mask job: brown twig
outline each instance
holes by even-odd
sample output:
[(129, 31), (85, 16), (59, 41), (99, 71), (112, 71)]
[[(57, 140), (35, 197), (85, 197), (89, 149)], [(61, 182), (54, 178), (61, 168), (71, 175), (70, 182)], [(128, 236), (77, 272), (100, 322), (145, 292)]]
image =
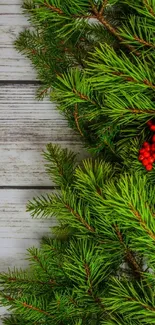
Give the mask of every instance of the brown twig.
[(155, 307), (152, 307), (147, 305), (142, 302), (141, 302), (135, 298), (131, 297), (127, 297), (126, 299), (130, 301), (134, 301), (140, 303), (141, 306), (145, 309), (151, 311), (155, 311)]
[(151, 84), (153, 83), (146, 79), (142, 81), (144, 82), (143, 83), (154, 89), (155, 89), (155, 85)]
[(44, 0), (44, 5), (48, 8), (52, 10), (52, 11), (57, 13), (61, 15), (65, 13), (61, 10), (61, 9), (51, 5), (45, 1)]
[[(124, 249), (125, 253), (125, 257), (126, 261), (130, 267), (137, 278), (140, 278), (141, 276), (141, 270), (133, 254), (130, 250), (126, 245), (124, 242), (122, 234), (117, 225), (115, 225), (113, 226), (117, 236), (120, 242)], [(99, 192), (97, 192), (101, 197), (102, 198), (103, 198), (102, 194), (99, 194)]]
[(46, 92), (47, 94), (47, 90), (48, 91), (50, 87), (47, 87), (47, 88), (43, 90), (40, 92), (40, 96), (43, 96)]
[(107, 30), (109, 30), (111, 34), (112, 34), (122, 43), (131, 51), (129, 52), (134, 52), (135, 55), (139, 56), (140, 54), (140, 52), (137, 52), (134, 46), (124, 43), (125, 40), (121, 37), (116, 29), (109, 23), (97, 9), (98, 8), (94, 5), (92, 5), (92, 9), (98, 21), (105, 26)]
[(30, 305), (24, 302), (22, 302), (20, 303), (24, 306), (22, 307), (25, 307), (38, 312), (43, 314), (51, 318), (53, 318), (49, 313), (43, 310), (33, 306), (34, 305)]
[(132, 270), (136, 277), (140, 278), (141, 274), (141, 270), (134, 256), (131, 251), (127, 248), (124, 242), (123, 237), (117, 225), (115, 225), (114, 228), (116, 232), (118, 238), (120, 242), (123, 246), (125, 251), (125, 259), (128, 264)]
[(76, 218), (78, 220), (90, 231), (94, 233), (95, 231), (95, 229), (88, 224), (84, 219), (84, 218), (79, 215), (76, 211), (75, 212), (73, 208), (72, 208), (67, 204), (65, 204), (65, 206)]
[(154, 17), (155, 17), (155, 13), (150, 5), (149, 5), (147, 0), (143, 0), (143, 2), (150, 14)]
[[(52, 11), (57, 13), (61, 15), (65, 15), (65, 14), (61, 9), (51, 5), (45, 1), (44, 4), (47, 8), (52, 10)], [(91, 18), (94, 18), (94, 15), (80, 15), (82, 16), (78, 15), (73, 15), (70, 17), (77, 18), (85, 18), (83, 19), (87, 18), (85, 19), (89, 18), (87, 19)]]
[(74, 92), (79, 98), (83, 100), (88, 101), (94, 105), (99, 105), (94, 101), (92, 101), (89, 97), (85, 95), (80, 92), (78, 92), (75, 88), (71, 89), (73, 90), (73, 94)]
[(99, 13), (101, 15), (103, 15), (104, 11), (105, 8), (108, 2), (108, 0), (104, 0), (100, 10)]
[[(121, 72), (115, 71), (117, 72), (112, 72), (113, 75), (120, 76), (124, 78), (124, 80), (131, 82), (139, 83), (140, 81), (137, 80), (132, 77), (130, 77), (123, 74), (125, 73)], [(150, 87), (151, 88), (155, 89), (155, 85), (153, 83), (146, 79), (145, 79), (141, 81), (142, 83)]]
[(86, 263), (85, 262), (84, 267), (86, 274), (86, 280), (89, 281), (90, 286), (88, 290), (87, 291), (88, 295), (92, 297), (95, 303), (97, 303), (102, 309), (106, 307), (102, 304), (101, 298), (100, 298), (95, 295), (94, 296), (92, 282), (90, 279), (91, 274), (89, 265)]
[(31, 255), (34, 259), (36, 262), (37, 260), (37, 262), (45, 273), (50, 277), (50, 273), (49, 275), (47, 271), (46, 269), (46, 267), (45, 269), (42, 263), (39, 259), (38, 256), (34, 255), (31, 254)]
[(3, 295), (5, 296), (3, 297), (9, 301), (15, 301), (15, 299), (14, 299), (10, 296)]
[(81, 130), (79, 125), (78, 118), (79, 120), (78, 115), (78, 104), (75, 104), (75, 106), (74, 117), (77, 128), (81, 136), (83, 137), (84, 135)]
[(58, 169), (59, 175), (63, 177), (64, 176), (63, 167), (57, 158), (57, 155), (56, 155), (54, 150), (52, 150), (52, 157), (53, 157), (55, 162)]
[(155, 110), (151, 110), (143, 109), (133, 108), (127, 107), (127, 111), (128, 110), (135, 114), (145, 114), (143, 113), (148, 114), (154, 115), (155, 114)]
[(111, 73), (114, 75), (123, 77), (126, 81), (135, 82), (137, 83), (137, 80), (132, 77), (131, 77), (124, 75), (124, 73), (119, 71), (115, 71)]
[(32, 49), (31, 52), (34, 56), (37, 52), (35, 49)]
[[(20, 302), (20, 304), (24, 307), (37, 311), (43, 314), (48, 316), (49, 317), (53, 318), (49, 313), (45, 311), (33, 306), (34, 305), (30, 305), (25, 302)], [(5, 296), (3, 297), (9, 301), (15, 302), (15, 299), (10, 296)]]
[(139, 222), (143, 229), (144, 229), (151, 239), (155, 240), (155, 233), (154, 233), (149, 229), (148, 228), (147, 224), (143, 221), (142, 217), (138, 211), (131, 205), (130, 206), (131, 211)]
[(84, 267), (86, 272), (86, 276), (87, 282), (90, 276), (90, 269), (88, 264), (85, 264)]
[(134, 39), (140, 43), (148, 47), (155, 48), (155, 45), (151, 43), (149, 43), (144, 40), (139, 38), (135, 35), (134, 34)]

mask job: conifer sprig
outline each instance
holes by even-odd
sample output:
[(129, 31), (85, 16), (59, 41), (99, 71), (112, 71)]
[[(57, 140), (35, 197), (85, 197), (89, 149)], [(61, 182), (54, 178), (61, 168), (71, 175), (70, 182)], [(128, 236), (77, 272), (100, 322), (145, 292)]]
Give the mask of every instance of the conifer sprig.
[[(34, 216), (43, 216), (48, 217), (57, 216), (60, 225), (55, 230), (56, 238), (44, 238), (40, 249), (32, 248), (28, 249), (28, 259), (30, 263), (30, 268), (24, 271), (16, 269), (0, 276), (1, 284), (3, 288), (0, 293), (1, 304), (8, 306), (13, 314), (11, 318), (6, 319), (4, 323), (8, 325), (21, 324), (44, 324), (48, 325), (52, 323), (60, 325), (64, 324), (83, 325), (89, 324), (98, 325), (102, 324), (117, 325), (142, 325), (155, 324), (154, 289), (155, 285), (154, 274), (155, 239), (154, 196), (154, 184), (150, 183), (149, 177), (138, 172), (132, 173), (132, 168), (125, 172), (117, 165), (108, 163), (104, 161), (87, 159), (78, 167), (74, 161), (72, 180), (64, 181), (64, 177), (59, 178), (57, 160), (63, 168), (64, 156), (69, 157), (75, 156), (69, 152), (52, 145), (47, 145), (47, 151), (44, 155), (50, 165), (50, 173), (55, 177), (60, 187), (57, 194), (35, 199), (28, 203), (27, 209)], [(70, 164), (65, 169), (66, 176), (70, 169)]]
[(154, 68), (154, 4), (152, 0), (134, 2), (130, 1), (115, 1), (111, 0), (103, 1), (74, 1), (37, 0), (33, 1), (25, 1), (24, 6), (34, 30), (27, 30), (21, 33), (16, 41), (16, 48), (28, 56), (37, 70), (41, 85), (38, 91), (38, 97), (42, 98), (48, 94), (57, 103), (59, 108), (69, 121), (69, 125), (75, 129), (91, 149), (95, 153), (111, 151), (115, 160), (121, 155), (120, 139), (124, 138), (124, 144), (127, 145), (131, 129), (135, 131), (135, 135), (140, 135), (141, 131), (145, 132), (144, 124), (150, 119), (154, 118), (154, 93), (155, 89)]

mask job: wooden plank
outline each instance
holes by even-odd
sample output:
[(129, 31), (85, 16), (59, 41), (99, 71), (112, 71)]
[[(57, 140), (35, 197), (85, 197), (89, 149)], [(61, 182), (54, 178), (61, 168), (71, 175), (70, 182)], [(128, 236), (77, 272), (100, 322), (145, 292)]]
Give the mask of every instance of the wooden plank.
[(53, 191), (45, 190), (20, 190), (10, 189), (8, 190), (0, 189), (0, 248), (1, 246), (0, 255), (0, 272), (6, 271), (8, 267), (13, 268), (14, 266), (19, 267), (23, 267), (27, 265), (27, 261), (25, 261), (26, 253), (26, 249), (33, 246), (39, 247), (39, 242), (43, 235), (48, 235), (50, 232), (49, 227), (56, 225), (55, 219), (45, 220), (32, 219), (29, 213), (26, 212), (26, 203), (34, 197), (47, 193), (51, 193)]
[(27, 80), (32, 80), (32, 81), (36, 79), (36, 73), (31, 64), (31, 62), (22, 55), (15, 50), (12, 45), (12, 47), (2, 48), (0, 48), (0, 80), (4, 81), (5, 80), (22, 80), (20, 81)]
[[(0, 272), (6, 271), (8, 267), (26, 267), (27, 265), (25, 258), (26, 249), (31, 246), (39, 246), (39, 241), (42, 236), (49, 233), (49, 228), (56, 224), (55, 220), (32, 220), (29, 214), (25, 212), (27, 201), (37, 195), (41, 195), (46, 190), (12, 189), (2, 189), (2, 187), (26, 187), (47, 186), (52, 184), (45, 172), (44, 167), (44, 161), (41, 155), (42, 151), (48, 142), (60, 143), (64, 147), (72, 148), (76, 152), (80, 152), (79, 160), (84, 155), (84, 151), (77, 135), (67, 127), (67, 123), (58, 112), (55, 106), (46, 99), (42, 102), (35, 101), (35, 95), (36, 87), (30, 84), (6, 85), (1, 83), (0, 86), (0, 248)], [(23, 0), (7, 0), (9, 1), (0, 0), (0, 80), (30, 80), (32, 81), (36, 79), (36, 74), (29, 62), (13, 48), (13, 43), (20, 31), (28, 26), (27, 20), (22, 13), (21, 5)], [(0, 325), (2, 324), (1, 317), (7, 313), (6, 308), (0, 308)]]
[[(13, 48), (13, 43), (18, 35), (20, 30), (24, 30), (26, 28), (21, 28), (18, 26), (0, 26), (0, 48), (1, 50), (7, 48), (7, 47), (12, 48)], [(0, 52), (1, 56), (2, 58), (2, 55)], [(4, 56), (4, 51), (3, 54)]]
[(26, 16), (23, 15), (23, 10), (20, 5), (24, 2), (20, 0), (12, 1), (10, 0), (10, 3), (7, 3), (1, 0), (0, 7), (0, 73), (0, 80), (35, 80), (36, 74), (31, 65), (30, 61), (25, 59), (23, 55), (19, 54), (14, 48), (13, 44), (19, 32), (23, 30), (28, 26), (28, 22)]
[(48, 142), (58, 143), (75, 151), (80, 153), (79, 159), (86, 155), (81, 144), (79, 135), (75, 134), (75, 132), (67, 127), (67, 122), (52, 103), (46, 99), (43, 101), (38, 102), (35, 98), (36, 86), (32, 85), (21, 85), (1, 85), (0, 90), (0, 186), (43, 186), (52, 185), (52, 184), (45, 172), (44, 165), (44, 160), (41, 156), (42, 152)]
[(16, 15), (20, 14), (21, 15), (23, 11), (22, 7), (21, 9), (22, 1), (20, 5), (19, 1), (18, 3), (14, 3), (17, 1), (12, 2), (11, 5), (5, 2), (6, 3), (2, 3), (2, 0), (1, 0), (0, 5), (0, 15), (7, 15), (11, 14), (12, 15), (16, 14)]
[[(40, 219), (41, 220), (31, 218), (30, 214), (26, 212), (26, 203), (34, 197), (42, 195), (46, 193), (50, 193), (53, 191), (41, 190), (6, 190), (0, 189), (0, 248), (0, 272), (5, 272), (9, 269), (7, 268), (14, 269), (14, 267), (20, 268), (24, 268), (28, 266), (28, 262), (25, 260), (27, 252), (25, 251), (30, 247), (34, 246), (39, 248), (41, 237), (52, 234), (49, 227), (56, 225), (55, 219), (50, 219), (46, 220)], [(6, 308), (0, 307), (0, 325), (2, 324), (1, 317), (5, 316), (7, 312)]]
[[(22, 6), (24, 0), (7, 0), (7, 4), (8, 6), (13, 5), (18, 5)], [(0, 5), (6, 5), (6, 0), (1, 0), (0, 3)]]
[[(24, 27), (16, 26), (0, 26), (0, 45), (1, 51), (6, 48), (8, 47), (12, 49), (13, 49), (13, 43), (16, 39), (19, 34), (19, 32), (24, 30), (25, 29)], [(2, 53), (0, 53), (1, 55), (2, 58)], [(16, 50), (16, 54), (17, 56), (17, 52)], [(4, 51), (3, 54), (4, 56)], [(13, 56), (13, 51), (12, 54)], [(15, 56), (15, 53), (14, 54)]]
[(21, 10), (21, 14), (13, 14), (7, 13), (9, 14), (1, 14), (0, 17), (0, 26), (22, 26), (20, 27), (26, 26), (24, 27), (28, 26), (28, 22), (26, 16), (22, 14), (22, 8)]

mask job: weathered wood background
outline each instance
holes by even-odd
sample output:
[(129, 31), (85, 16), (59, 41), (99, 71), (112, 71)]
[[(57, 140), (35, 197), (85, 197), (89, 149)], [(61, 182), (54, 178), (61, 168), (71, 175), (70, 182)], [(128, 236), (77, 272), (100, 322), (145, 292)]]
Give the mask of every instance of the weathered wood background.
[[(23, 16), (21, 6), (22, 0), (0, 0), (0, 272), (6, 271), (8, 267), (12, 268), (15, 266), (21, 267), (25, 266), (24, 256), (27, 248), (33, 245), (39, 246), (39, 239), (44, 235), (48, 233), (49, 225), (51, 226), (55, 221), (32, 220), (29, 214), (25, 212), (25, 206), (27, 201), (47, 190), (52, 191), (53, 184), (49, 181), (44, 169), (44, 162), (41, 156), (42, 151), (48, 142), (60, 143), (64, 147), (69, 147), (83, 154), (83, 150), (78, 137), (73, 131), (68, 128), (66, 122), (51, 103), (47, 99), (42, 102), (35, 101), (35, 94), (37, 87), (36, 75), (29, 62), (21, 54), (17, 53), (13, 46), (13, 42), (20, 31), (28, 26), (27, 18)], [(0, 308), (0, 319), (6, 312), (4, 308)]]

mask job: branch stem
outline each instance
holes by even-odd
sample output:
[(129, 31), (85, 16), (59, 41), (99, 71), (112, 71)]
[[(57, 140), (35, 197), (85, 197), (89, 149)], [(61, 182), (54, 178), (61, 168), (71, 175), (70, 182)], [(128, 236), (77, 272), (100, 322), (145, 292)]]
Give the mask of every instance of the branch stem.
[(102, 6), (101, 10), (101, 14), (97, 9), (97, 8), (93, 3), (92, 5), (92, 9), (98, 21), (102, 24), (103, 24), (106, 29), (112, 34), (122, 43), (131, 51), (129, 52), (134, 52), (135, 55), (138, 56), (140, 55), (140, 53), (136, 51), (135, 47), (134, 47), (131, 45), (124, 43), (125, 40), (121, 37), (116, 29), (103, 17), (102, 12), (103, 10), (104, 12), (104, 8)]
[(104, 11), (105, 8), (108, 2), (108, 0), (103, 0), (103, 3), (99, 12), (100, 15), (103, 15)]
[(155, 17), (155, 13), (152, 7), (149, 5), (148, 0), (143, 0), (143, 2), (146, 8), (153, 17)]
[(65, 206), (76, 218), (78, 220), (90, 231), (94, 233), (95, 231), (95, 229), (88, 224), (84, 219), (84, 218), (79, 215), (75, 210), (74, 212), (74, 209), (67, 204), (65, 204)]
[(81, 129), (80, 128), (78, 120), (79, 120), (78, 115), (78, 105), (76, 102), (75, 106), (74, 117), (77, 128), (81, 136), (83, 137), (84, 135)]

